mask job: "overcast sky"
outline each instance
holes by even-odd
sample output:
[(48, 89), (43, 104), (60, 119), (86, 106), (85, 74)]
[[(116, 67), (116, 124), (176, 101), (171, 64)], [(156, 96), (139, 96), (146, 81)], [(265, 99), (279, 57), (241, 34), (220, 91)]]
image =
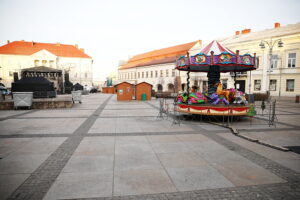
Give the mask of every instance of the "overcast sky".
[(198, 40), (202, 40), (206, 43), (213, 39), (233, 35), (235, 31), (250, 28), (255, 31), (273, 28), (275, 22), (280, 22), (282, 26), (300, 22), (300, 0), (294, 0), (205, 0), (98, 0), (0, 0), (0, 45), (5, 45), (7, 40), (13, 41), (18, 40), (52, 43), (59, 42), (63, 44), (78, 44), (80, 48), (84, 48), (86, 53), (94, 58), (94, 79), (104, 79), (112, 71), (117, 69), (119, 60), (126, 59), (130, 56), (153, 50)]

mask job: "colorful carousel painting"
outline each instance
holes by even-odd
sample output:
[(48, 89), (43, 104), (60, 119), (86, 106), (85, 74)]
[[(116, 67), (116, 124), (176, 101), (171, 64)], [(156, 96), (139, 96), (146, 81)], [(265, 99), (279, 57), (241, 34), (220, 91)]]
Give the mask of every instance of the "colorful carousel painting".
[[(237, 88), (224, 89), (220, 81), (220, 73), (233, 72), (242, 72), (256, 69), (256, 55), (253, 56), (249, 54), (240, 55), (238, 50), (234, 52), (218, 43), (217, 41), (212, 41), (212, 42), (200, 50), (200, 52), (194, 55), (187, 55), (179, 57), (176, 62), (176, 69), (182, 71), (187, 71), (187, 91), (179, 95), (176, 99), (177, 111), (187, 113), (205, 115), (237, 116), (249, 115), (250, 106), (249, 106), (244, 93), (236, 89)], [(200, 93), (198, 92), (191, 93), (189, 84), (190, 72), (206, 72), (208, 79), (208, 91)]]

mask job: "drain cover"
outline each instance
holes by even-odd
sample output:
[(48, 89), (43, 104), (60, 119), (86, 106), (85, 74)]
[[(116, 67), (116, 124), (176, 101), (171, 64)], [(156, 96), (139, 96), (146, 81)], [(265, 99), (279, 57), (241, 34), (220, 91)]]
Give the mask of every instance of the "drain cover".
[(291, 151), (296, 152), (294, 153), (300, 154), (300, 146), (285, 146), (285, 148), (287, 148)]

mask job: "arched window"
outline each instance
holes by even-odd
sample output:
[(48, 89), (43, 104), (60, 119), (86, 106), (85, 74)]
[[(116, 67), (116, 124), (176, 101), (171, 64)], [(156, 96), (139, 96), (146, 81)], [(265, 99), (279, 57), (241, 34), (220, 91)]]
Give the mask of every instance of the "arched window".
[(171, 83), (169, 83), (168, 86), (168, 92), (174, 92), (174, 85)]
[(160, 84), (158, 84), (157, 87), (157, 91), (162, 92), (163, 90), (163, 86)]

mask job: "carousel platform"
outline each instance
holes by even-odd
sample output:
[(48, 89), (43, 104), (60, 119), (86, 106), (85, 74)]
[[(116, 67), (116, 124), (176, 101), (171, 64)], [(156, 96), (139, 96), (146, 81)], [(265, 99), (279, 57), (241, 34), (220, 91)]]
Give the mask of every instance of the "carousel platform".
[(193, 105), (185, 104), (177, 104), (176, 107), (176, 111), (178, 112), (190, 114), (204, 115), (217, 116), (247, 116), (249, 111), (250, 107), (249, 105), (222, 105), (202, 104), (191, 104)]
[[(65, 108), (70, 108), (73, 106), (72, 97), (71, 95), (57, 95), (57, 97), (55, 98), (37, 98), (33, 99), (32, 106), (33, 109), (46, 109)], [(13, 110), (14, 108), (14, 102), (12, 98), (6, 96), (6, 98), (4, 101), (0, 101), (0, 110)]]

